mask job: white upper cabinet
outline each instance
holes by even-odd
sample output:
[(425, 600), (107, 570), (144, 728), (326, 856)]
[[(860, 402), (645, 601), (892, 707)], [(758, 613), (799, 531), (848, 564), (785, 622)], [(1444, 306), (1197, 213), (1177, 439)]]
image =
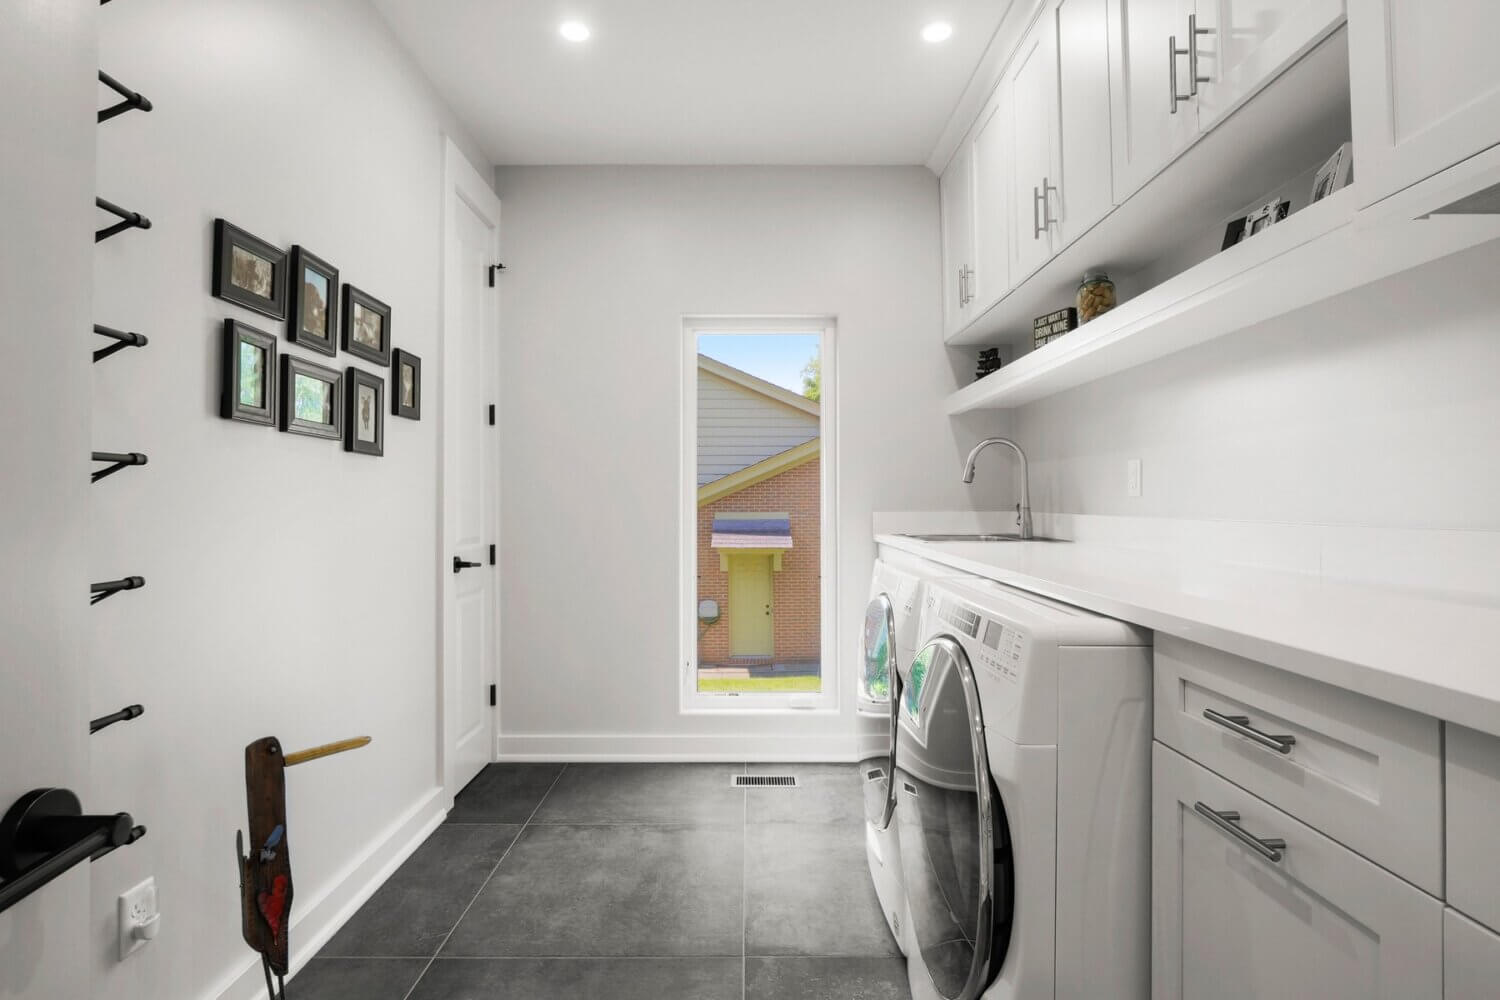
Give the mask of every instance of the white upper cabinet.
[(940, 210), (942, 231), (944, 324), (945, 336), (962, 329), (971, 317), (972, 290), (975, 279), (974, 228), (974, 202), (972, 156), (973, 147), (967, 138), (960, 146), (940, 178)]
[(1059, 128), (1058, 179), (1053, 212), (1057, 219), (1060, 246), (1069, 244), (1105, 216), (1114, 206), (1112, 181), (1109, 50), (1107, 0), (1058, 0), (1055, 10), (1055, 34), (1057, 46)]
[(1197, 108), (1189, 88), (1190, 59), (1175, 49), (1192, 49), (1187, 39), (1188, 17), (1195, 14), (1195, 5), (1189, 0), (1108, 0), (1109, 23), (1114, 201), (1122, 203), (1192, 143), (1198, 133)]
[(1361, 203), (1367, 205), (1407, 187), (1500, 142), (1500, 59), (1496, 58), (1494, 40), (1500, 36), (1500, 4), (1492, 0), (1358, 0), (1349, 16), (1355, 167)]
[(1197, 0), (1195, 25), (1197, 34), (1194, 54), (1199, 70), (1196, 98), (1200, 128), (1206, 131), (1229, 114), (1281, 70), (1292, 63), (1345, 19), (1344, 0)]
[(1054, 25), (1050, 17), (1043, 17), (1035, 24), (1015, 54), (1002, 89), (1009, 89), (1013, 168), (1012, 174), (1010, 275), (1013, 282), (1021, 282), (1051, 257), (1058, 201), (1057, 194), (1060, 179), (1055, 156), (1057, 145), (1057, 54)]
[(973, 144), (974, 236), (976, 267), (973, 312), (976, 316), (1008, 291), (1010, 286), (1009, 266), (1011, 218), (1012, 127), (1007, 87), (1002, 83), (990, 100), (975, 127)]

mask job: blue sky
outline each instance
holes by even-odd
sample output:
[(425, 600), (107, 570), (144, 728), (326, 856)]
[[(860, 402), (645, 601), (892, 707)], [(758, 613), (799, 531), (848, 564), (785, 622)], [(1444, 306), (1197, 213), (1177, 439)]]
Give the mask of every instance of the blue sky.
[(704, 355), (800, 394), (803, 388), (801, 372), (806, 363), (819, 354), (820, 334), (699, 334), (697, 350)]

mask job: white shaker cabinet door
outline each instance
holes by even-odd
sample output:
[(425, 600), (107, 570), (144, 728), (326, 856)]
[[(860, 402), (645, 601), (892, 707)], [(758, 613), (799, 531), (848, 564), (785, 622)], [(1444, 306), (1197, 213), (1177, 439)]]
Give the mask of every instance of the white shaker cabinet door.
[(983, 111), (974, 131), (972, 166), (974, 174), (974, 249), (975, 255), (974, 300), (969, 308), (971, 313), (979, 315), (1009, 290), (1009, 252), (1012, 217), (1011, 213), (1012, 129), (1006, 81), (1002, 82)]
[(1192, 143), (1198, 134), (1197, 107), (1193, 98), (1171, 102), (1174, 79), (1180, 94), (1188, 94), (1188, 59), (1171, 51), (1174, 37), (1178, 48), (1187, 48), (1188, 15), (1195, 13), (1193, 0), (1108, 0), (1114, 202), (1120, 205)]
[(1500, 142), (1500, 59), (1496, 55), (1495, 39), (1500, 38), (1500, 3), (1488, 0), (1351, 0), (1348, 16), (1356, 177), (1361, 203), (1367, 205), (1407, 187)]
[(1059, 180), (1054, 157), (1057, 141), (1057, 57), (1053, 27), (1049, 18), (1042, 18), (1035, 24), (1014, 55), (1006, 82), (1010, 92), (1010, 114), (1013, 127), (1012, 226), (1010, 273), (1012, 283), (1020, 284), (1051, 257), (1056, 201), (1055, 193)]
[(965, 138), (940, 178), (940, 210), (942, 233), (944, 322), (944, 336), (951, 336), (966, 326), (971, 315), (969, 307), (974, 259), (972, 143)]
[(1444, 932), (1445, 1000), (1494, 1000), (1500, 981), (1500, 936), (1455, 910), (1450, 908), (1445, 911)]
[(1059, 133), (1058, 180), (1054, 214), (1058, 220), (1058, 250), (1074, 241), (1113, 209), (1110, 102), (1110, 74), (1107, 0), (1057, 0), (1055, 34), (1057, 45)]
[(1197, 89), (1199, 127), (1206, 132), (1345, 21), (1345, 0), (1199, 0), (1197, 7), (1196, 59), (1201, 79)]

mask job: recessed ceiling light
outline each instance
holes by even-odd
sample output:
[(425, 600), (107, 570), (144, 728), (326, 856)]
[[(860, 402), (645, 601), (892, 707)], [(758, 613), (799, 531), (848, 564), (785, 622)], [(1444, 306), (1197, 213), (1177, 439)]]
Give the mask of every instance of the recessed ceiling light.
[(947, 40), (954, 33), (951, 23), (939, 21), (928, 24), (922, 29), (921, 36), (926, 42), (936, 44)]
[(566, 21), (559, 26), (559, 33), (567, 41), (578, 43), (588, 40), (591, 35), (591, 29), (585, 24), (578, 21)]

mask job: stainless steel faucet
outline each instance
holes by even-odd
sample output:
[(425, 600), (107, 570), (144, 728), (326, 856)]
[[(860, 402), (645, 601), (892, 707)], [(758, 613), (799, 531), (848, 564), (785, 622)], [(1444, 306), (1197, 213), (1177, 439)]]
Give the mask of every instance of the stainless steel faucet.
[(1033, 538), (1032, 515), (1029, 494), (1029, 469), (1026, 457), (1020, 446), (1008, 438), (992, 437), (980, 441), (969, 454), (964, 467), (962, 481), (966, 484), (973, 484), (977, 458), (984, 449), (992, 445), (1004, 445), (1013, 450), (1020, 461), (1021, 481), (1021, 500), (1017, 507), (1020, 539), (1028, 540)]

